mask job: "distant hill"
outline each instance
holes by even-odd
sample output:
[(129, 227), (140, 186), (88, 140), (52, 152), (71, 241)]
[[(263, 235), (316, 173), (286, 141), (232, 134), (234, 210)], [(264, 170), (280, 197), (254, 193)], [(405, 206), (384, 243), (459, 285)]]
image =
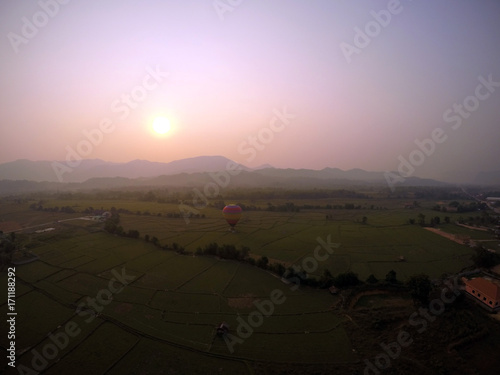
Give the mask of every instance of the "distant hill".
[[(223, 156), (202, 156), (193, 158), (179, 160), (168, 163), (151, 162), (143, 160), (136, 160), (126, 163), (110, 163), (98, 159), (82, 161), (81, 165), (64, 175), (65, 182), (57, 182), (57, 177), (52, 168), (52, 162), (47, 161), (35, 162), (21, 160), (0, 165), (0, 195), (26, 192), (56, 190), (80, 190), (122, 188), (137, 188), (167, 186), (174, 187), (202, 187), (214, 182), (221, 173), (215, 173), (227, 170), (228, 163), (235, 163)], [(249, 187), (300, 188), (306, 189), (317, 188), (331, 188), (372, 185), (387, 186), (383, 172), (372, 172), (356, 169), (346, 171), (336, 168), (326, 168), (321, 170), (301, 169), (287, 169), (269, 168), (264, 165), (261, 169), (252, 170), (240, 165), (242, 171), (235, 176), (230, 176), (229, 181), (219, 179), (219, 184), (230, 188)], [(434, 180), (410, 177), (398, 186), (446, 186), (446, 183)]]
[(59, 180), (58, 176), (53, 167), (54, 163), (59, 163), (60, 167), (66, 165), (66, 162), (17, 160), (9, 163), (0, 164), (0, 180), (26, 180), (40, 182), (44, 181), (49, 182), (83, 182), (91, 178), (106, 177), (124, 177), (132, 179), (143, 177), (153, 177), (161, 175), (169, 175), (181, 173), (191, 173), (224, 170), (227, 164), (230, 160), (222, 156), (200, 156), (196, 157), (178, 160), (167, 163), (155, 162), (144, 160), (135, 160), (125, 163), (118, 163), (108, 162), (98, 159), (92, 159), (82, 160), (80, 164), (75, 168), (71, 168), (70, 172), (61, 173), (62, 181)]
[(262, 165), (252, 168), (254, 170), (258, 170), (270, 168), (275, 168), (272, 165), (268, 164), (262, 164)]

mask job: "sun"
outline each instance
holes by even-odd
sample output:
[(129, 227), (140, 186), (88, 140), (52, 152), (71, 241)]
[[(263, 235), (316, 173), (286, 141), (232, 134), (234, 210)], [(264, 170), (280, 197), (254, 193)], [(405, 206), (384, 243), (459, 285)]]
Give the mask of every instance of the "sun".
[(159, 116), (161, 117), (156, 117), (153, 122), (152, 126), (154, 130), (157, 134), (165, 134), (169, 131), (171, 127), (170, 122), (167, 118), (163, 117)]

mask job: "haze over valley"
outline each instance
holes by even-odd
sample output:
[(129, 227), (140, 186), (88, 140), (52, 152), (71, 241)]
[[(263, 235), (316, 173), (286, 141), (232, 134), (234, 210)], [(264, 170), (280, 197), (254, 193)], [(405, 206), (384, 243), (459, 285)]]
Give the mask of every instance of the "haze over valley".
[(0, 309), (5, 319), (0, 328), (0, 373), (8, 375), (59, 374), (280, 375), (494, 375), (500, 367), (500, 53), (498, 46), (500, 3), (496, 1), (327, 0), (301, 1), (186, 0), (22, 1), (0, 3), (0, 246)]

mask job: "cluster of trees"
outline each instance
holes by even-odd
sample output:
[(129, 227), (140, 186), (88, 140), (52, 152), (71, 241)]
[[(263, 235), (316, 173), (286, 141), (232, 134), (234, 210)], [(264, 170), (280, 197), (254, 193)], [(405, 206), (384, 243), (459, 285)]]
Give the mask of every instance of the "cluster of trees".
[(228, 245), (226, 244), (220, 245), (214, 242), (208, 244), (203, 247), (198, 247), (195, 253), (197, 255), (204, 255), (217, 256), (224, 259), (228, 259), (240, 261), (244, 261), (248, 259), (250, 248), (243, 246), (238, 250), (235, 245)]
[(59, 206), (44, 208), (41, 203), (33, 203), (28, 207), (32, 210), (48, 212), (59, 212), (70, 213), (74, 213), (76, 212), (72, 207), (68, 206), (58, 207)]
[[(113, 206), (110, 210), (111, 214), (116, 213), (120, 214), (120, 213), (133, 215), (146, 216), (151, 216), (151, 215), (160, 217), (163, 216), (170, 218), (183, 218), (182, 213), (178, 212), (169, 212), (164, 214), (158, 213), (155, 215), (151, 213), (147, 210), (143, 211), (138, 210), (134, 211), (127, 209), (121, 208), (117, 208)], [(91, 207), (89, 207), (83, 211), (83, 213), (90, 214), (96, 211)], [(191, 216), (194, 218), (204, 218), (206, 214), (197, 214)]]
[(136, 239), (140, 237), (140, 233), (138, 230), (130, 229), (128, 231), (124, 231), (123, 226), (119, 225), (120, 221), (120, 217), (117, 212), (113, 212), (111, 216), (105, 222), (104, 226), (104, 230), (110, 233), (125, 237), (136, 238)]
[[(453, 201), (448, 204), (448, 206), (436, 204), (432, 209), (439, 212), (447, 212), (450, 210), (455, 211), (460, 213), (477, 211), (478, 210), (483, 210), (487, 208), (486, 204), (475, 201), (470, 202), (467, 204), (456, 201)], [(454, 209), (450, 209), (451, 206)]]
[(262, 256), (256, 259), (249, 256), (250, 250), (248, 247), (244, 246), (238, 248), (234, 245), (230, 245), (226, 244), (220, 245), (214, 242), (208, 244), (203, 247), (198, 247), (195, 253), (197, 255), (201, 255), (216, 256), (224, 259), (228, 259), (247, 263), (269, 271), (282, 276), (286, 270), (283, 264), (277, 262), (271, 264), (266, 256)]
[(470, 226), (479, 225), (483, 226), (486, 225), (498, 225), (499, 223), (498, 219), (497, 219), (493, 216), (489, 215), (487, 211), (482, 211), (480, 216), (478, 215), (474, 216), (470, 216), (466, 218), (460, 216), (457, 221), (462, 224), (472, 225)]
[[(91, 192), (71, 192), (45, 193), (45, 196), (56, 199), (69, 200), (135, 200), (148, 202), (165, 203), (172, 203), (176, 204), (183, 201), (192, 201), (192, 189), (188, 188), (184, 188), (168, 187), (170, 188), (146, 189), (136, 188), (136, 190), (106, 190)], [(294, 189), (272, 188), (239, 188), (237, 189), (225, 189), (224, 196), (220, 195), (214, 199), (224, 199), (228, 200), (241, 199), (246, 200), (261, 199), (312, 199), (335, 198), (370, 199), (369, 195), (351, 190), (343, 189)]]
[[(120, 217), (117, 210), (112, 210), (111, 215), (105, 222), (104, 226), (104, 230), (109, 233), (124, 237), (127, 237), (137, 239), (141, 238), (139, 230), (131, 229), (125, 231), (122, 226), (119, 225), (120, 221)], [(162, 245), (157, 237), (146, 234), (142, 239), (145, 241), (165, 250), (173, 250), (184, 255), (185, 249), (177, 243), (173, 242), (171, 246), (167, 245)]]
[(466, 199), (470, 199), (466, 194), (459, 190), (453, 187), (452, 188), (448, 187), (402, 187), (408, 194), (416, 199), (433, 200), (451, 200)]
[[(308, 204), (298, 205), (292, 202), (286, 202), (283, 204), (276, 205), (268, 202), (265, 208), (251, 204), (237, 203), (244, 211), (260, 211), (283, 212), (300, 212), (301, 210), (314, 209), (324, 209), (328, 210), (337, 209), (345, 209), (349, 210), (354, 209), (361, 209), (382, 210), (387, 208), (373, 205), (367, 206), (362, 206), (358, 204), (349, 203), (332, 205), (333, 204), (317, 205)], [(224, 200), (219, 199), (211, 204), (212, 207), (219, 209), (223, 209), (226, 204), (225, 204)], [(332, 214), (326, 216), (327, 220), (333, 218)]]
[(300, 211), (300, 207), (296, 206), (293, 202), (287, 202), (284, 204), (274, 205), (271, 203), (267, 203), (267, 211), (276, 212), (298, 212)]
[[(340, 288), (345, 288), (355, 286), (363, 283), (358, 277), (358, 275), (350, 271), (349, 272), (341, 273), (334, 277), (328, 269), (326, 269), (321, 277), (318, 281), (320, 287), (327, 288), (333, 286)], [(390, 270), (386, 275), (384, 281), (387, 284), (401, 284), (397, 279), (395, 270)], [(381, 282), (372, 274), (366, 279), (366, 283), (371, 284), (376, 284)]]
[(148, 234), (147, 233), (144, 237), (144, 239), (146, 242), (150, 242), (155, 245), (158, 246), (160, 245), (159, 240), (157, 237), (153, 236), (152, 237)]
[(290, 267), (286, 273), (286, 279), (299, 284), (322, 288), (328, 288), (332, 286), (341, 289), (359, 286), (366, 283), (371, 285), (378, 284), (388, 286), (388, 285), (397, 286), (408, 290), (415, 303), (419, 303), (423, 305), (428, 304), (430, 293), (432, 289), (432, 285), (428, 275), (422, 274), (412, 275), (405, 284), (397, 279), (397, 275), (394, 270), (390, 270), (386, 275), (384, 280), (378, 280), (372, 273), (364, 282), (359, 279), (357, 274), (350, 271), (333, 276), (327, 268), (319, 279), (313, 278), (309, 278), (303, 273), (299, 272), (295, 272)]
[(250, 200), (255, 199), (259, 200), (266, 199), (313, 199), (336, 198), (366, 199), (370, 199), (369, 195), (351, 190), (343, 189), (295, 189), (273, 188), (240, 188), (236, 189), (229, 189), (224, 192), (224, 199), (237, 199)]
[(38, 193), (37, 196), (49, 197), (54, 199), (67, 200), (114, 200), (118, 201), (129, 200), (148, 201), (160, 203), (178, 203), (180, 199), (191, 199), (191, 193), (187, 189), (177, 188), (172, 188), (168, 189), (164, 188), (160, 188), (153, 190), (149, 188), (145, 192), (145, 188), (137, 187), (130, 190), (111, 189), (82, 192), (72, 192), (44, 193)]
[(322, 275), (318, 281), (318, 286), (322, 288), (328, 288), (332, 286), (339, 288), (346, 288), (360, 284), (361, 282), (358, 277), (358, 275), (350, 271), (349, 272), (341, 273), (334, 277), (329, 270), (325, 269)]
[(350, 203), (340, 204), (327, 204), (323, 206), (317, 205), (306, 204), (298, 206), (291, 202), (288, 202), (283, 205), (274, 206), (270, 203), (268, 203), (267, 211), (272, 211), (298, 212), (302, 209), (325, 209), (329, 210), (334, 209), (342, 209), (351, 210), (358, 209), (373, 209), (381, 210), (386, 208), (373, 205), (367, 206), (362, 206), (359, 204)]
[[(408, 288), (411, 296), (415, 302), (424, 305), (429, 303), (429, 295), (432, 289), (432, 285), (428, 275), (422, 274), (412, 275), (405, 284), (397, 280), (397, 275), (394, 270), (390, 270), (386, 275), (383, 281), (378, 280), (372, 273), (366, 280), (366, 284), (378, 284), (382, 283), (386, 285), (400, 285)], [(339, 288), (345, 288), (363, 284), (353, 272), (348, 272), (340, 274), (335, 277), (331, 275), (329, 271), (326, 269), (320, 281), (322, 285), (327, 287), (334, 285)]]
[[(373, 205), (367, 206), (356, 205), (352, 203), (338, 204), (315, 205), (309, 204), (298, 205), (292, 202), (285, 202), (284, 204), (280, 204), (276, 205), (268, 202), (266, 207), (262, 207), (251, 204), (236, 203), (241, 207), (243, 211), (260, 211), (283, 212), (300, 212), (301, 210), (316, 209), (324, 209), (328, 210), (337, 209), (345, 209), (349, 210), (354, 209), (363, 209), (382, 210), (387, 208)], [(217, 200), (211, 204), (212, 207), (220, 209), (224, 208), (225, 204), (224, 200)], [(332, 218), (334, 215), (327, 215), (327, 219)]]
[[(420, 213), (416, 218), (410, 218), (408, 221), (409, 224), (417, 224), (423, 226), (427, 226), (434, 227), (443, 223), (449, 224), (451, 222), (451, 218), (449, 216), (445, 216), (443, 220), (438, 216), (431, 217), (427, 223), (425, 214)], [(497, 219), (491, 216), (486, 212), (483, 211), (481, 216), (469, 217), (465, 218), (461, 216), (456, 221), (461, 224), (476, 225), (482, 225), (497, 224)]]
[[(347, 203), (343, 205), (333, 205), (329, 204), (325, 205), (324, 209), (361, 209), (380, 210), (386, 210), (387, 208), (385, 207), (372, 205), (368, 206), (355, 205), (351, 203)], [(306, 208), (322, 208), (324, 207), (316, 206), (313, 206), (309, 207)]]
[(110, 233), (119, 235), (123, 234), (123, 227), (119, 225), (120, 221), (120, 217), (118, 212), (112, 212), (112, 214), (105, 222), (104, 226), (104, 230)]
[[(408, 223), (413, 225), (417, 223), (418, 225), (423, 226), (428, 226), (433, 227), (442, 223), (442, 219), (438, 216), (432, 217), (429, 222), (426, 222), (426, 217), (424, 214), (420, 213), (415, 220), (415, 218), (409, 218)], [(451, 222), (451, 218), (449, 216), (445, 216), (443, 222), (448, 224)]]
[(14, 231), (5, 236), (0, 230), (0, 271), (7, 265), (11, 262), (14, 252), (19, 248), (16, 238)]
[(490, 251), (480, 246), (475, 248), (475, 253), (471, 258), (474, 263), (476, 267), (483, 268), (490, 268), (500, 264), (500, 255), (491, 251)]

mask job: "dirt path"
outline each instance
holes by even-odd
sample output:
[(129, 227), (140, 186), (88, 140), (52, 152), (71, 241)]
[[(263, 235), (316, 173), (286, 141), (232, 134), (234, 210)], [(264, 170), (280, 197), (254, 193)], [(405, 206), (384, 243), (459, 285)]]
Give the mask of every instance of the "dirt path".
[(476, 227), (463, 224), (457, 223), (456, 224), (456, 225), (467, 228), (473, 230), (486, 231), (487, 233), (488, 229), (489, 228), (483, 227)]
[(428, 230), (441, 236), (451, 240), (460, 244), (464, 244), (463, 240), (455, 237), (455, 234), (451, 234), (443, 231), (437, 228), (425, 227), (424, 229)]
[(2, 221), (4, 222), (0, 222), (0, 231), (2, 231), (6, 234), (12, 232), (18, 231), (23, 229), (21, 225), (17, 222), (11, 221)]

